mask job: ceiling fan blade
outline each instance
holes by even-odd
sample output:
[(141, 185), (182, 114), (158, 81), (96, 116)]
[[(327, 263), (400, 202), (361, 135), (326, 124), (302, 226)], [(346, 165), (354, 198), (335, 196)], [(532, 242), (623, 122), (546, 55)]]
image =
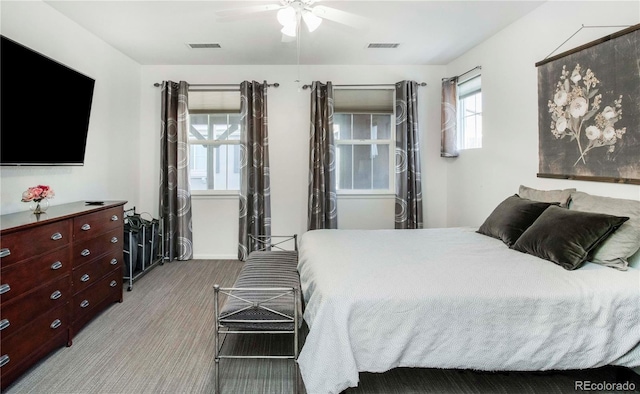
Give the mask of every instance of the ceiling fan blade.
[(283, 8), (283, 6), (279, 4), (268, 4), (266, 5), (262, 5), (243, 7), (215, 11), (214, 13), (217, 18), (226, 18), (233, 17), (242, 16), (250, 14), (270, 11), (274, 11)]
[(367, 18), (351, 13), (340, 10), (330, 7), (319, 5), (318, 6), (314, 6), (312, 10), (313, 14), (319, 17), (359, 29), (364, 29), (368, 26), (369, 22)]

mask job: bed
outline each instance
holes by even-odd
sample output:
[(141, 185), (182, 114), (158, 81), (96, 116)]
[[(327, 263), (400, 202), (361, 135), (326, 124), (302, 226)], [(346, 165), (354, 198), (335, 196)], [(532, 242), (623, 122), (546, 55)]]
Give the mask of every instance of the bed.
[(479, 234), (476, 228), (443, 228), (412, 230), (318, 230), (307, 232), (301, 237), (298, 266), (305, 303), (304, 318), (310, 330), (297, 361), (308, 393), (338, 393), (347, 388), (357, 386), (359, 371), (382, 372), (398, 367), (520, 371), (533, 371), (595, 368), (606, 365), (640, 367), (640, 270), (631, 266), (624, 271), (588, 262), (571, 271), (544, 259), (506, 247), (502, 240)]

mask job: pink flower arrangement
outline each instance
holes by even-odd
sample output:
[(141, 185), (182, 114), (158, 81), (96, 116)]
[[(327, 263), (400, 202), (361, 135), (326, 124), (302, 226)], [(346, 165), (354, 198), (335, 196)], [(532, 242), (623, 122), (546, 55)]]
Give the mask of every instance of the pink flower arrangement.
[(55, 192), (49, 186), (45, 185), (37, 185), (39, 186), (29, 187), (22, 195), (22, 202), (27, 202), (34, 201), (39, 202), (45, 199), (49, 199), (55, 197)]

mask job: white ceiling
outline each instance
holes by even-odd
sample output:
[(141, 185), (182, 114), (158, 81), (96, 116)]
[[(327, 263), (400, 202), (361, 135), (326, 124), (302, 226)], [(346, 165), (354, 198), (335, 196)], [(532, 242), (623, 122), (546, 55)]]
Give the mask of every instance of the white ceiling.
[[(210, 0), (190, 1), (95, 1), (44, 0), (51, 6), (142, 65), (229, 65), (296, 64), (298, 59), (296, 42), (283, 42), (275, 11), (254, 13), (247, 16), (222, 19), (216, 16), (216, 11), (270, 4), (278, 4), (280, 0), (252, 1), (239, 0), (231, 1)], [(303, 29), (300, 39), (300, 64), (434, 65), (446, 64), (545, 2), (543, 1), (446, 1), (424, 0), (400, 1), (324, 0), (315, 3), (364, 17), (366, 21), (363, 28), (355, 28), (326, 19), (315, 32), (309, 33)], [(219, 43), (222, 49), (190, 49), (186, 43)], [(366, 49), (368, 43), (400, 43), (398, 49)]]

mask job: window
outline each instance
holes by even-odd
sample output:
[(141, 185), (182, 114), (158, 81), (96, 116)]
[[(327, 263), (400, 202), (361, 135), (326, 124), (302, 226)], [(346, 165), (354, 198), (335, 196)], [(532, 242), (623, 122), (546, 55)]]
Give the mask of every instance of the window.
[(189, 139), (190, 151), (190, 184), (192, 190), (239, 190), (239, 153), (240, 131), (240, 115), (227, 113), (213, 114), (191, 114)]
[(337, 190), (390, 190), (390, 168), (392, 147), (391, 128), (391, 115), (379, 114), (334, 114), (334, 133), (337, 150)]
[(482, 107), (481, 78), (479, 74), (458, 84), (458, 145), (459, 149), (473, 149), (482, 147)]
[(239, 190), (240, 182), (240, 120), (239, 107), (240, 103), (239, 92), (208, 92), (197, 91), (189, 93), (190, 124), (189, 129), (189, 155), (190, 185), (192, 191), (212, 190), (216, 191), (231, 190)]
[(392, 192), (393, 188), (394, 143), (395, 123), (393, 119), (393, 90), (335, 90), (334, 95), (334, 136), (336, 147), (337, 177), (337, 190), (346, 193), (352, 192), (369, 193)]

